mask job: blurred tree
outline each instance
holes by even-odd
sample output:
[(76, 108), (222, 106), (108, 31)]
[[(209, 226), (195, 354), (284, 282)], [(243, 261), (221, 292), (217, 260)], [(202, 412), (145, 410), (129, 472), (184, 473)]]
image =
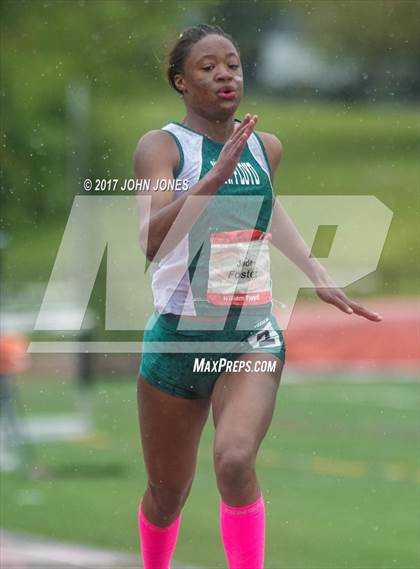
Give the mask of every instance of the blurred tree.
[[(105, 102), (117, 97), (127, 100), (144, 96), (163, 83), (162, 63), (167, 45), (166, 40), (173, 32), (178, 10), (176, 2), (133, 2), (129, 0), (97, 0), (64, 2), (32, 0), (6, 0), (1, 3), (1, 27), (2, 55), (1, 59), (2, 99), (1, 127), (3, 132), (1, 189), (3, 206), (13, 211), (14, 223), (22, 219), (25, 210), (31, 213), (31, 217), (54, 218), (57, 209), (62, 211), (70, 203), (66, 178), (69, 144), (66, 102), (68, 84), (82, 80), (89, 85), (93, 101)], [(101, 145), (101, 125), (95, 124), (93, 115), (91, 127), (94, 160), (98, 157), (95, 148)]]
[(383, 60), (390, 54), (396, 54), (406, 57), (411, 57), (419, 54), (420, 38), (419, 18), (420, 14), (420, 4), (415, 0), (308, 0), (294, 3), (292, 7), (299, 12), (304, 30), (316, 43), (330, 51), (354, 56), (373, 63)]
[(416, 0), (307, 0), (291, 4), (300, 18), (301, 27), (306, 36), (313, 44), (322, 48), (330, 59), (352, 58), (360, 69), (360, 82), (355, 88), (355, 95), (369, 96), (373, 102), (376, 98), (403, 97), (415, 98), (420, 95), (420, 75), (418, 71), (420, 48), (420, 3)]

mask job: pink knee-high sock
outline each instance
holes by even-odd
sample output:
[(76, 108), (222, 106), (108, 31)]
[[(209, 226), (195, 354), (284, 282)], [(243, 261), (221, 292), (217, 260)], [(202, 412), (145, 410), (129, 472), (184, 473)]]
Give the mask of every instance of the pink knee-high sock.
[(181, 517), (181, 513), (168, 527), (161, 528), (151, 523), (144, 515), (142, 508), (141, 501), (138, 513), (138, 521), (141, 551), (144, 569), (170, 569), (170, 563), (176, 544), (178, 536)]
[(237, 507), (230, 506), (226, 504), (221, 500), (220, 507), (220, 524), (222, 537), (229, 569), (263, 569), (264, 563), (265, 539), (265, 503), (261, 494), (259, 498), (256, 502), (247, 506)]

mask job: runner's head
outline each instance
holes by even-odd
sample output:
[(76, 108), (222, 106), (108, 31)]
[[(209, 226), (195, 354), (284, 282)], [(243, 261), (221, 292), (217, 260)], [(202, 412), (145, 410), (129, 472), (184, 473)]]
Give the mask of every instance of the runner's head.
[(179, 37), (169, 56), (169, 64), (167, 73), (169, 81), (173, 88), (183, 96), (185, 104), (201, 115), (209, 119), (222, 119), (233, 115), (238, 107), (243, 93), (243, 75), (238, 46), (231, 36), (218, 27), (202, 24), (186, 29)]

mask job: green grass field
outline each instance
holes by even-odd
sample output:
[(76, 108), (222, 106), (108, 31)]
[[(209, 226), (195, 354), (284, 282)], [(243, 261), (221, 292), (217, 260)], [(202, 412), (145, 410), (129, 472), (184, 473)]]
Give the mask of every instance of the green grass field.
[[(267, 569), (416, 569), (419, 563), (418, 387), (413, 382), (377, 380), (360, 383), (343, 380), (331, 383), (315, 377), (311, 383), (289, 383), (285, 382), (280, 388), (274, 420), (259, 455), (258, 469), (267, 507)], [(118, 383), (98, 382), (96, 389), (96, 434), (89, 439), (63, 443), (42, 444), (35, 447), (35, 462), (43, 473), (37, 480), (14, 474), (2, 475), (2, 527), (47, 536), (54, 539), (106, 547), (137, 553), (136, 508), (146, 482), (139, 443), (136, 409), (136, 386), (132, 380)], [(226, 567), (218, 527), (218, 497), (212, 463), (213, 428), (210, 420), (203, 435), (196, 479), (185, 511), (175, 560), (210, 568)], [(74, 409), (74, 387), (70, 383), (20, 381), (20, 394), (27, 415), (64, 412)]]

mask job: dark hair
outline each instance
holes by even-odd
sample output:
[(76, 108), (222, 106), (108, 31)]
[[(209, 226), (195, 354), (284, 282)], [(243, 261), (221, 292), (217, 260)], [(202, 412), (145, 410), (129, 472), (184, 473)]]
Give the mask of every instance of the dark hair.
[(183, 73), (185, 60), (188, 55), (192, 45), (193, 45), (203, 38), (212, 34), (221, 36), (231, 41), (239, 53), (239, 46), (230, 34), (226, 33), (221, 27), (204, 24), (201, 24), (185, 29), (180, 35), (169, 55), (169, 59), (167, 73), (167, 77), (171, 86), (178, 92), (180, 93), (175, 84), (174, 79), (177, 74)]

